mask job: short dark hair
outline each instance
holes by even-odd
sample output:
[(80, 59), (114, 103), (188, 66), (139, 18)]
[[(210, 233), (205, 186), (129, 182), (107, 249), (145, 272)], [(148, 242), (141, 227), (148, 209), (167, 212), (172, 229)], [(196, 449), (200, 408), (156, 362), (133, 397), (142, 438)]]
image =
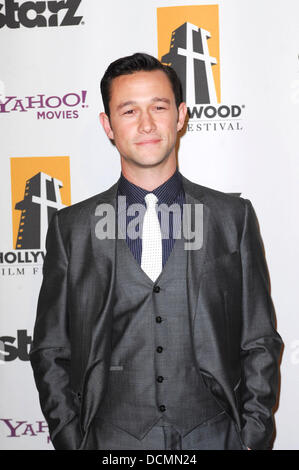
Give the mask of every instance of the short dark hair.
[(110, 111), (109, 107), (111, 84), (112, 80), (118, 76), (132, 74), (139, 71), (148, 71), (161, 70), (166, 74), (170, 81), (174, 93), (177, 109), (182, 101), (182, 88), (181, 83), (174, 69), (167, 65), (162, 64), (159, 60), (152, 56), (145, 53), (136, 53), (132, 55), (120, 58), (111, 63), (105, 72), (101, 81), (101, 91), (105, 112), (110, 118)]

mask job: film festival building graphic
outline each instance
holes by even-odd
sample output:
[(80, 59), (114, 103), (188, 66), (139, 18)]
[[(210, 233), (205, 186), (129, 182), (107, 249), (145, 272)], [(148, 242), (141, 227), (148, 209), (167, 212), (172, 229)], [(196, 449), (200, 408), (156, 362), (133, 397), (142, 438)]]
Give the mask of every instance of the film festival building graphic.
[(12, 202), (13, 226), (13, 248), (16, 250), (44, 250), (46, 235), (49, 223), (52, 217), (55, 212), (71, 203), (70, 192), (70, 178), (69, 157), (26, 157), (22, 158), (11, 158)]
[[(242, 130), (239, 120), (244, 107), (236, 104), (228, 105), (222, 102), (221, 95), (220, 70), (219, 5), (195, 5), (194, 6), (162, 7), (157, 9), (158, 55), (161, 62), (172, 67), (179, 76), (182, 86), (183, 99), (187, 104), (190, 120), (196, 121), (196, 130)], [(187, 130), (193, 130), (191, 124)]]
[(209, 32), (190, 23), (186, 22), (178, 28), (172, 32), (170, 51), (162, 57), (162, 62), (167, 63), (175, 69), (181, 80), (183, 91), (183, 100), (192, 103), (198, 104), (217, 103), (216, 91), (212, 69), (212, 65), (217, 64), (217, 59), (209, 55), (208, 43), (207, 41), (211, 36)]
[(204, 5), (200, 6), (170, 7), (158, 8), (158, 31), (159, 57), (163, 63), (169, 65), (174, 68), (180, 78), (182, 84), (183, 98), (189, 106), (196, 104), (215, 104), (220, 103), (220, 69), (219, 46), (219, 18), (218, 5)]

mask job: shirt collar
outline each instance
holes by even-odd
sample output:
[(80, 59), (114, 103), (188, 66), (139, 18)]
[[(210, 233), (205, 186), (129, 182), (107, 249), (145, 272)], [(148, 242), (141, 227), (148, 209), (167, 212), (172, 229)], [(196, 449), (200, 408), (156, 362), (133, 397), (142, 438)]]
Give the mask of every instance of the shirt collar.
[(149, 193), (153, 193), (157, 196), (158, 200), (158, 205), (163, 203), (169, 205), (173, 203), (178, 193), (182, 188), (181, 176), (177, 168), (173, 175), (166, 181), (161, 185), (156, 188), (152, 191), (146, 190), (132, 183), (124, 177), (125, 176), (121, 173), (118, 189), (119, 195), (126, 196), (126, 201), (129, 205), (134, 203), (145, 204), (144, 197)]

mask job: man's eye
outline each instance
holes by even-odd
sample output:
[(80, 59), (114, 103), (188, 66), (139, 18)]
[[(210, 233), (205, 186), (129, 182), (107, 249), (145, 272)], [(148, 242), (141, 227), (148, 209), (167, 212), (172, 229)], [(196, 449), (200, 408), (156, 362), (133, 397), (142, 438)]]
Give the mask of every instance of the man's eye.
[(160, 111), (161, 110), (167, 109), (165, 107), (161, 106), (156, 106), (156, 109)]
[(133, 114), (134, 110), (128, 110), (123, 114), (130, 114), (128, 115)]

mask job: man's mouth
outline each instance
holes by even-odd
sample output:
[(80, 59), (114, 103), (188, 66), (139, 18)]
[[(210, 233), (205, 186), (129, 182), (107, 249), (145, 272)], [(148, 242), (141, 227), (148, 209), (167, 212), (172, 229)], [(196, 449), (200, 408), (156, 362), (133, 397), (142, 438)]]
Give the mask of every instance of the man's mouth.
[(150, 139), (145, 139), (141, 141), (136, 142), (135, 145), (141, 146), (144, 145), (151, 145), (159, 143), (162, 139), (160, 138), (152, 138)]

